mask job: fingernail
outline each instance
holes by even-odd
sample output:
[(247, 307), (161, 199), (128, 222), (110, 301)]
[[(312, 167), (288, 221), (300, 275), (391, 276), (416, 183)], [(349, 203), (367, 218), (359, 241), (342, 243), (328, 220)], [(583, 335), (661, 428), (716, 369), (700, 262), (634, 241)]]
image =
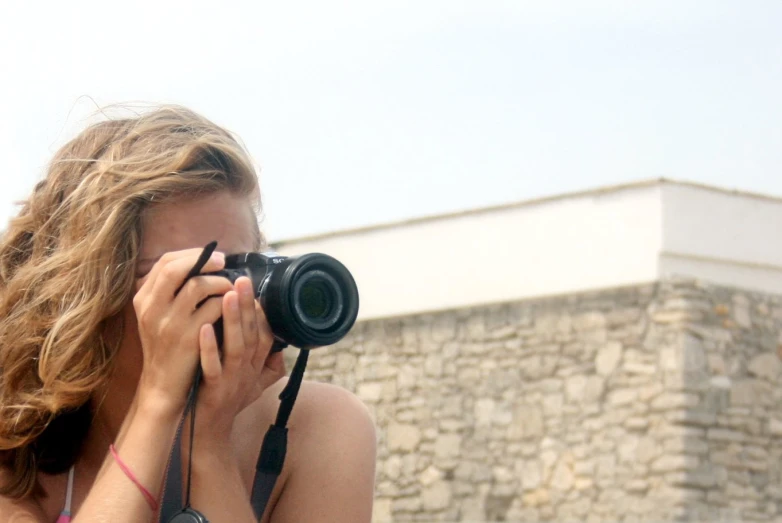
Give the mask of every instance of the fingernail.
[(224, 263), (225, 261), (225, 257), (224, 253), (215, 251), (217, 252), (212, 253), (211, 257), (212, 261), (220, 263)]
[(239, 303), (238, 296), (234, 295), (235, 296), (229, 296), (229, 307), (233, 310), (238, 310), (239, 306)]

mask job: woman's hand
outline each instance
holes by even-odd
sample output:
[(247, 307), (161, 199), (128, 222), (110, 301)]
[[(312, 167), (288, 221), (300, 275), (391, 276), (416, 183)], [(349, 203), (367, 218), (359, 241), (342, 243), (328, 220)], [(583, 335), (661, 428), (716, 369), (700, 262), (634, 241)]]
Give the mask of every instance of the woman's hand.
[[(199, 361), (199, 337), (203, 326), (213, 324), (222, 314), (223, 296), (234, 288), (228, 279), (217, 276), (195, 276), (182, 285), (188, 273), (196, 263), (203, 249), (190, 249), (165, 254), (155, 264), (148, 275), (139, 281), (140, 287), (133, 300), (143, 354), (143, 367), (137, 392), (139, 403), (161, 410), (167, 414), (175, 414), (182, 411)], [(225, 266), (224, 254), (215, 252), (204, 267), (203, 272), (217, 271)], [(181, 285), (181, 290), (175, 295)]]
[(236, 415), (260, 397), (263, 391), (284, 375), (284, 365), (281, 353), (270, 354), (274, 338), (261, 307), (255, 299), (253, 286), (249, 278), (241, 277), (234, 284), (235, 289), (226, 293), (222, 300), (223, 336), (221, 359), (212, 323), (203, 325), (200, 330), (200, 347), (203, 382), (199, 391), (196, 420), (196, 441), (199, 446), (212, 443), (221, 449), (229, 439)]

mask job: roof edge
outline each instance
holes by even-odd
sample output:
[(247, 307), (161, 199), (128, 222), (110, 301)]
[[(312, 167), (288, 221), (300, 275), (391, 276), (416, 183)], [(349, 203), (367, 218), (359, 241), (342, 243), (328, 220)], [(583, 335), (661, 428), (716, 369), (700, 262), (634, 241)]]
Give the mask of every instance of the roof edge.
[(482, 214), (537, 205), (557, 201), (590, 196), (597, 196), (629, 190), (666, 185), (674, 185), (730, 195), (738, 196), (782, 203), (782, 197), (775, 196), (737, 189), (731, 189), (699, 182), (680, 180), (664, 177), (644, 179), (624, 183), (599, 186), (593, 188), (532, 198), (524, 200), (437, 214), (426, 215), (357, 227), (341, 229), (321, 233), (283, 238), (269, 243), (272, 247), (279, 248), (287, 244), (299, 243), (327, 239), (334, 237), (361, 234), (376, 231), (419, 224), (448, 219)]

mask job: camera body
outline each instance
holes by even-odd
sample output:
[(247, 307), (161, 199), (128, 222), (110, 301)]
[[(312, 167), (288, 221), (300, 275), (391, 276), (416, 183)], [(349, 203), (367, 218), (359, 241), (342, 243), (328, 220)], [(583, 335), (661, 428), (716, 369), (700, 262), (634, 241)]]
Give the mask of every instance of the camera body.
[[(238, 254), (227, 255), (224, 270), (205, 274), (227, 277), (232, 283), (242, 276), (249, 277), (255, 290), (255, 297), (260, 303), (275, 338), (273, 351), (279, 351), (290, 345), (306, 350), (335, 343), (341, 339), (350, 331), (357, 317), (359, 305), (359, 294), (354, 278), (345, 266), (333, 257), (319, 253), (310, 253), (292, 257), (281, 256), (274, 252), (250, 252)], [(218, 341), (222, 341), (222, 318), (214, 325)]]
[[(301, 349), (289, 381), (280, 397), (281, 405), (275, 422), (264, 441), (256, 470), (252, 496), (253, 509), (259, 521), (269, 497), (264, 498), (264, 493), (270, 494), (284, 461), (287, 438), (286, 423), (299, 389), (310, 349), (332, 344), (343, 338), (353, 326), (358, 315), (359, 295), (354, 278), (344, 265), (329, 255), (313, 253), (292, 257), (281, 256), (273, 252), (252, 252), (228, 255), (223, 270), (206, 273), (199, 273), (217, 246), (217, 242), (211, 242), (205, 249), (185, 280), (198, 275), (223, 276), (233, 283), (244, 275), (251, 280), (256, 298), (263, 309), (274, 336), (272, 351), (279, 351), (290, 345)], [(189, 463), (186, 504), (180, 509), (182, 484), (181, 463), (181, 425), (190, 413), (192, 432), (200, 374), (196, 373), (194, 382), (169, 459), (159, 519), (168, 523), (209, 523), (205, 516), (190, 506)], [(223, 335), (223, 321), (221, 317), (214, 325), (218, 346), (222, 349)], [(272, 465), (261, 477), (260, 490), (256, 490), (259, 469)], [(192, 433), (189, 459), (192, 460)], [(271, 480), (265, 491), (264, 480)]]

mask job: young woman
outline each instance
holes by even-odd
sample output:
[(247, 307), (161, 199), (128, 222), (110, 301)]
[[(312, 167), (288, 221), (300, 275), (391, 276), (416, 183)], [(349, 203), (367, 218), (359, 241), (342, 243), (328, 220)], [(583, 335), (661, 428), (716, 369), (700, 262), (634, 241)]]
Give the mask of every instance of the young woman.
[[(165, 107), (132, 118), (107, 120), (91, 126), (56, 153), (46, 174), (2, 235), (0, 251), (0, 523), (70, 521), (74, 523), (155, 521), (167, 461), (195, 370), (199, 364), (205, 377), (198, 397), (193, 457), (191, 504), (213, 523), (254, 521), (249, 495), (262, 438), (274, 419), (286, 378), (281, 354), (270, 352), (273, 337), (247, 277), (234, 282), (213, 275), (185, 279), (206, 244), (217, 239), (218, 249), (201, 272), (222, 269), (225, 254), (262, 250), (265, 244), (257, 223), (260, 200), (257, 177), (250, 159), (229, 133), (189, 109)], [(291, 418), (287, 459), (262, 521), (276, 522), (370, 522), (375, 468), (375, 431), (366, 409), (352, 394), (331, 385), (304, 382)], [(224, 324), (223, 357), (219, 358), (213, 324), (221, 316)]]

